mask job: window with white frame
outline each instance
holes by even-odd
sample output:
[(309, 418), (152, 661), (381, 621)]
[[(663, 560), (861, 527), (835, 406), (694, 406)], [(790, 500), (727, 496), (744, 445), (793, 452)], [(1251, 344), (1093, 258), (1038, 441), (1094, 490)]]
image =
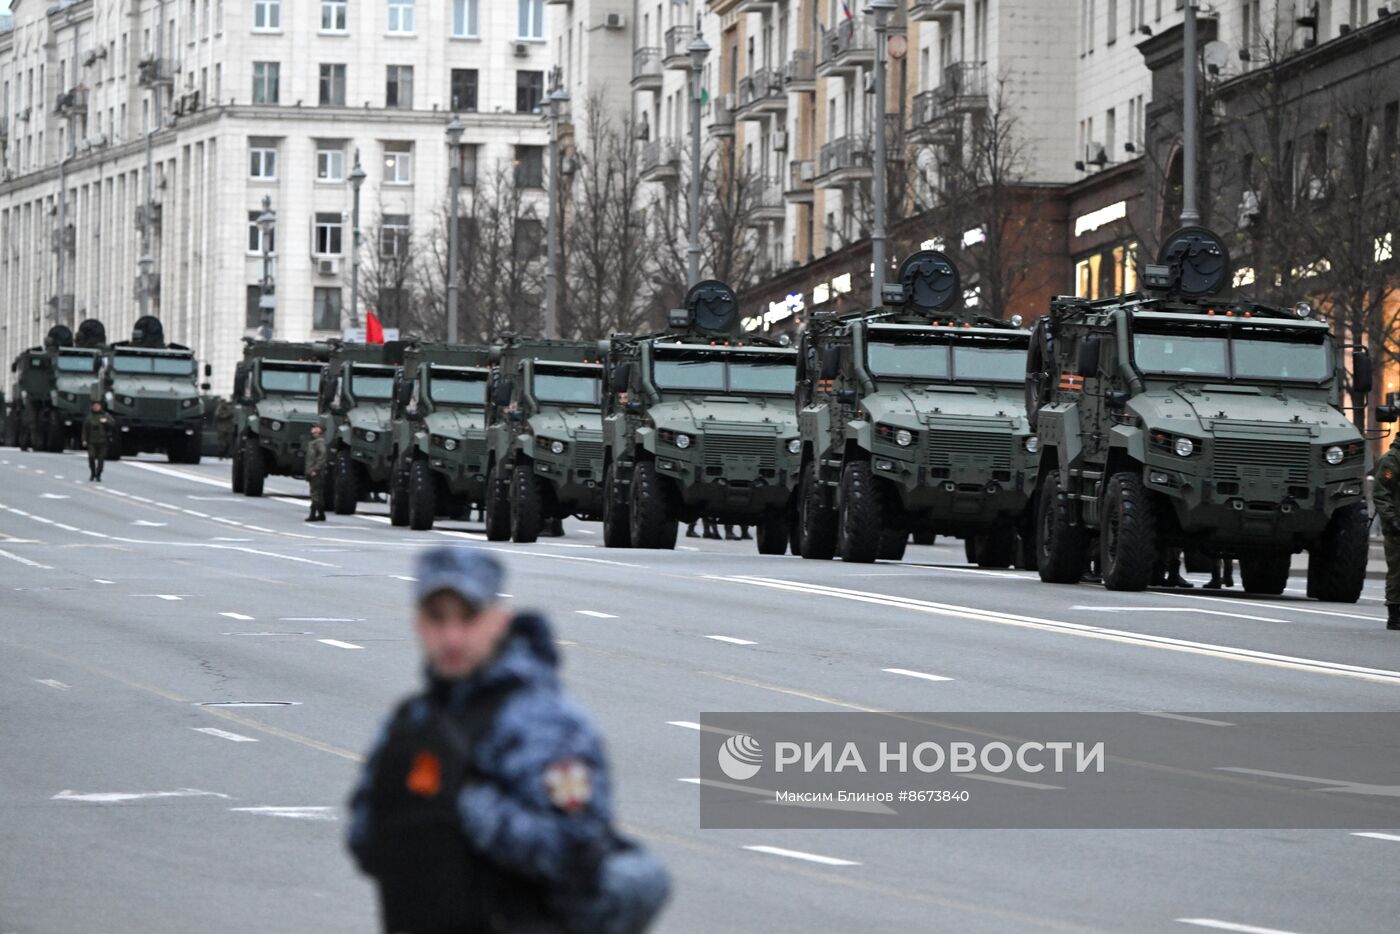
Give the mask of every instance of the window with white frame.
[(338, 256), (342, 254), (344, 223), (342, 214), (336, 213), (327, 213), (317, 212), (315, 216), (313, 231), (313, 256)]
[(383, 215), (379, 233), (379, 249), (381, 257), (386, 258), (407, 257), (409, 250), (409, 242), (411, 231), (410, 215)]
[(386, 108), (413, 109), (413, 66), (397, 65), (388, 65), (386, 69)]
[(314, 287), (313, 298), (313, 329), (321, 331), (339, 331), (341, 327), (341, 318), (343, 293), (340, 287)]
[(412, 166), (413, 159), (412, 142), (385, 142), (384, 147), (384, 185), (405, 185), (412, 184), (413, 179)]
[(255, 140), (250, 143), (250, 178), (258, 180), (275, 180), (277, 176), (277, 149), (275, 143)]
[(388, 24), (387, 31), (392, 34), (411, 34), (415, 32), (415, 0), (388, 0)]
[(280, 63), (272, 62), (253, 62), (253, 88), (252, 101), (256, 104), (277, 104), (279, 100), (279, 87)]
[(475, 38), (479, 36), (479, 0), (452, 0), (452, 35), (456, 38)]
[(543, 39), (543, 0), (518, 0), (518, 38), (525, 39)]
[(325, 32), (345, 32), (348, 28), (348, 0), (322, 0), (320, 31)]
[(267, 231), (265, 240), (262, 227), (258, 224), (258, 219), (263, 214), (259, 211), (248, 211), (248, 253), (262, 256), (265, 242), (268, 255), (275, 254), (275, 226)]
[(258, 31), (277, 31), (281, 29), (280, 20), (280, 14), (281, 0), (254, 0), (253, 7), (253, 30)]
[(316, 165), (316, 178), (317, 182), (334, 183), (343, 182), (345, 178), (345, 145), (343, 141), (322, 140), (317, 142)]

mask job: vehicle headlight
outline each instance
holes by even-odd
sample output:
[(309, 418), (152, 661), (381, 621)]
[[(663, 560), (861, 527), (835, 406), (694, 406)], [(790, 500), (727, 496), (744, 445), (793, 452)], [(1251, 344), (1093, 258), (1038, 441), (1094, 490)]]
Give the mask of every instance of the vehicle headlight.
[(1039, 448), (1039, 441), (1038, 436), (1032, 435), (1025, 438), (1023, 443), (1024, 450), (1028, 453), (1033, 454), (1037, 452)]
[(913, 435), (908, 429), (900, 429), (895, 432), (894, 439), (896, 444), (901, 447), (909, 447), (913, 442)]
[(1177, 438), (1174, 443), (1174, 451), (1176, 455), (1184, 458), (1192, 456), (1195, 451), (1195, 444), (1190, 438)]
[(561, 440), (555, 440), (550, 443), (549, 448), (550, 452), (555, 455), (559, 455), (563, 454), (566, 446)]
[(128, 396), (120, 396), (119, 400), (123, 405), (131, 407), (135, 405), (135, 398)]
[(1345, 453), (1341, 447), (1335, 445), (1326, 449), (1324, 457), (1327, 463), (1334, 466), (1339, 464), (1344, 460)]
[(798, 438), (793, 438), (787, 444), (787, 449), (790, 454), (799, 454), (801, 450), (801, 440)]
[(281, 431), (285, 424), (282, 421), (273, 419), (269, 423), (269, 428), (274, 431)]
[(683, 450), (689, 448), (692, 442), (691, 438), (689, 435), (678, 433), (675, 437), (674, 443), (678, 448)]
[(442, 446), (446, 451), (454, 451), (457, 447), (457, 441), (451, 438), (443, 439)]
[(364, 431), (364, 440), (369, 443), (374, 443), (377, 439), (377, 433), (371, 430)]
[(198, 403), (198, 399), (191, 398), (182, 400), (180, 404), (182, 409), (187, 409), (195, 407)]
[(108, 391), (104, 394), (104, 398), (109, 408), (114, 402), (115, 397), (112, 391)]

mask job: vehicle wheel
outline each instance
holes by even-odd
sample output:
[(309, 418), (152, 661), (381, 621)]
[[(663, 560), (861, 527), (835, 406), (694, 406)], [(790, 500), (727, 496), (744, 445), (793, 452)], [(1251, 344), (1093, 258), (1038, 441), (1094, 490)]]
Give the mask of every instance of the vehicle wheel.
[(248, 436), (245, 440), (240, 453), (243, 461), (243, 493), (250, 497), (262, 497), (266, 472), (261, 449), (256, 437)]
[(119, 461), (123, 455), (121, 435), (119, 431), (108, 444), (107, 461)]
[(488, 541), (505, 541), (511, 538), (511, 508), (510, 483), (500, 478), (497, 466), (493, 465), (488, 474), (485, 491), (485, 531)]
[(610, 463), (604, 471), (603, 539), (606, 548), (631, 548), (631, 538), (628, 497), (617, 481), (615, 467)]
[(913, 544), (923, 546), (933, 546), (936, 541), (936, 533), (924, 530), (912, 532)]
[(869, 462), (858, 460), (847, 463), (842, 476), (839, 520), (838, 551), (843, 561), (857, 563), (871, 563), (879, 557), (881, 540), (885, 532), (886, 523), (879, 490)]
[(1104, 496), (1100, 532), (1100, 571), (1106, 589), (1114, 591), (1144, 591), (1151, 580), (1158, 554), (1157, 545), (1156, 516), (1150, 496), (1138, 475), (1128, 472), (1120, 472), (1109, 477)]
[(1037, 557), (1033, 530), (1028, 528), (1018, 530), (1016, 537), (1014, 566), (1020, 570), (1033, 571), (1037, 569)]
[(389, 517), (392, 526), (403, 527), (409, 525), (410, 493), (410, 476), (411, 462), (406, 458), (401, 456), (396, 458), (390, 479), (389, 501)]
[(973, 561), (980, 568), (1004, 569), (1012, 566), (1015, 558), (1016, 544), (1015, 529), (1008, 527), (1002, 527), (969, 540), (973, 547)]
[(45, 441), (44, 450), (51, 453), (62, 453), (66, 446), (66, 437), (63, 425), (55, 421), (51, 421), (48, 425), (45, 434)]
[(330, 485), (330, 500), (334, 514), (339, 515), (351, 515), (355, 512), (360, 492), (360, 487), (358, 469), (349, 450), (341, 449), (336, 454), (330, 474), (332, 481)]
[(901, 529), (887, 529), (882, 533), (878, 555), (881, 560), (902, 561), (905, 554), (910, 534), (905, 530)]
[(758, 552), (763, 555), (785, 555), (788, 549), (789, 539), (789, 524), (785, 514), (764, 518), (756, 524), (755, 533)]
[(1369, 535), (1369, 519), (1364, 503), (1353, 503), (1334, 512), (1321, 538), (1309, 551), (1309, 595), (1324, 601), (1354, 603), (1358, 601), (1364, 584), (1370, 546)]
[(231, 491), (235, 494), (242, 494), (244, 490), (244, 484), (242, 446), (241, 439), (234, 448), (234, 456), (230, 458), (231, 470)]
[(977, 540), (975, 536), (970, 536), (963, 539), (965, 560), (970, 564), (975, 564), (977, 559)]
[(798, 525), (799, 553), (804, 559), (829, 560), (835, 556), (836, 534), (836, 515), (827, 491), (819, 481), (817, 463), (813, 459), (803, 470), (799, 494)]
[(415, 459), (410, 469), (409, 494), (409, 528), (418, 531), (430, 530), (433, 526), (436, 515), (436, 498), (435, 479), (428, 461), (424, 459)]
[[(1268, 552), (1251, 556), (1241, 556), (1239, 562), (1240, 577), (1243, 588), (1247, 593), (1275, 596), (1282, 594), (1288, 582), (1291, 560), (1291, 554), (1287, 552)], [(1360, 566), (1364, 576), (1364, 563)]]
[(525, 461), (516, 464), (512, 475), (510, 493), (510, 508), (511, 540), (516, 543), (528, 544), (536, 542), (544, 526), (545, 492), (542, 479), (536, 477), (532, 462)]
[(203, 437), (199, 431), (194, 434), (185, 436), (185, 458), (184, 463), (191, 465), (197, 465), (201, 463), (203, 452)]
[(675, 549), (678, 532), (678, 523), (670, 506), (664, 479), (657, 476), (653, 461), (638, 461), (634, 468), (630, 502), (630, 536), (633, 547), (657, 549)]
[(1073, 513), (1069, 501), (1060, 501), (1058, 472), (1052, 469), (1042, 483), (1038, 499), (1036, 541), (1036, 555), (1040, 579), (1050, 583), (1077, 584), (1082, 578), (1086, 562), (1086, 537), (1083, 527), (1072, 523)]

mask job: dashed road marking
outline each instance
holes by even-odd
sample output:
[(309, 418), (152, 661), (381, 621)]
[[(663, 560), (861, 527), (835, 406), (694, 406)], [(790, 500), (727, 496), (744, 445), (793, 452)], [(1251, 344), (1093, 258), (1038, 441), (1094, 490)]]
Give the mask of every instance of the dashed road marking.
[(1225, 721), (1186, 715), (1176, 713), (1155, 711), (1139, 711), (1140, 715), (1152, 717), (1206, 725), (1225, 727), (1235, 726), (1235, 724)]
[(1285, 623), (1290, 621), (1277, 618), (1207, 609), (1196, 609), (1188, 607), (1116, 606), (1072, 605), (1069, 609), (1081, 611), (1125, 613), (1154, 613), (1197, 614), (1273, 623)]
[(46, 565), (15, 554), (0, 548), (0, 557), (7, 558), (23, 565), (37, 569), (41, 569), (54, 570), (52, 566)]
[(1220, 930), (1236, 932), (1240, 934), (1295, 934), (1281, 929), (1263, 927), (1207, 918), (1179, 918), (1175, 919), (1180, 923)]
[(345, 649), (363, 649), (363, 646), (334, 639), (319, 639), (318, 642), (330, 646)]
[(254, 619), (254, 617), (236, 612), (222, 612), (218, 615), (229, 618), (242, 621), (250, 621)]
[(702, 729), (701, 724), (691, 721), (667, 721), (667, 724), (679, 727), (698, 731)]
[(54, 679), (39, 679), (35, 678), (36, 682), (54, 689), (67, 691), (71, 689), (70, 685)]
[(322, 806), (297, 806), (289, 807), (269, 806), (255, 807), (229, 808), (229, 811), (300, 820), (319, 821), (334, 821), (339, 820), (335, 808)]
[(148, 792), (126, 792), (80, 793), (70, 790), (63, 790), (52, 796), (50, 800), (98, 803), (114, 803), (157, 798), (182, 797), (198, 797), (209, 796), (227, 799), (230, 795), (195, 789), (186, 788), (172, 791)]
[(107, 585), (115, 584), (115, 581), (110, 580), (106, 579), (93, 579), (93, 582), (96, 583)]
[(885, 668), (881, 670), (890, 673), (930, 681), (941, 682), (952, 681), (952, 678), (933, 674), (900, 668)]
[(1400, 842), (1400, 835), (1390, 834), (1375, 832), (1355, 832), (1350, 835), (1359, 837), (1382, 840), (1392, 842)]
[(859, 862), (777, 847), (762, 845), (745, 845), (744, 849), (755, 852), (816, 863), (831, 866), (854, 866), (861, 865)]
[(254, 738), (216, 728), (208, 727), (192, 728), (194, 731), (234, 742), (259, 742)]
[(711, 634), (704, 637), (714, 641), (737, 645), (756, 645), (757, 643), (753, 641), (735, 637)]
[(148, 593), (144, 594), (132, 594), (129, 596), (138, 597), (152, 597), (171, 602), (184, 600), (182, 596), (173, 594), (165, 594)]
[(614, 619), (619, 618), (615, 615), (598, 611), (588, 610), (577, 610), (575, 611), (578, 615), (582, 615), (594, 618), (607, 619)]

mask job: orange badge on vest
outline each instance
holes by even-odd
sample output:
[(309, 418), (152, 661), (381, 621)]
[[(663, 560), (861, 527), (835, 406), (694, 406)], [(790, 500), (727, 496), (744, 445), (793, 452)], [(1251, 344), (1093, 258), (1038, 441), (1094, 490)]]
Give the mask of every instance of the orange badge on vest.
[(441, 790), (441, 764), (438, 758), (430, 752), (422, 751), (416, 755), (406, 780), (407, 789), (414, 794), (424, 797), (433, 797)]
[(1395, 472), (1393, 468), (1390, 467), (1386, 467), (1383, 472), (1383, 478), (1387, 481), (1393, 480), (1395, 476)]
[(551, 803), (565, 813), (572, 814), (582, 809), (591, 799), (591, 774), (589, 768), (583, 763), (577, 760), (562, 760), (551, 765), (544, 774), (544, 783)]

